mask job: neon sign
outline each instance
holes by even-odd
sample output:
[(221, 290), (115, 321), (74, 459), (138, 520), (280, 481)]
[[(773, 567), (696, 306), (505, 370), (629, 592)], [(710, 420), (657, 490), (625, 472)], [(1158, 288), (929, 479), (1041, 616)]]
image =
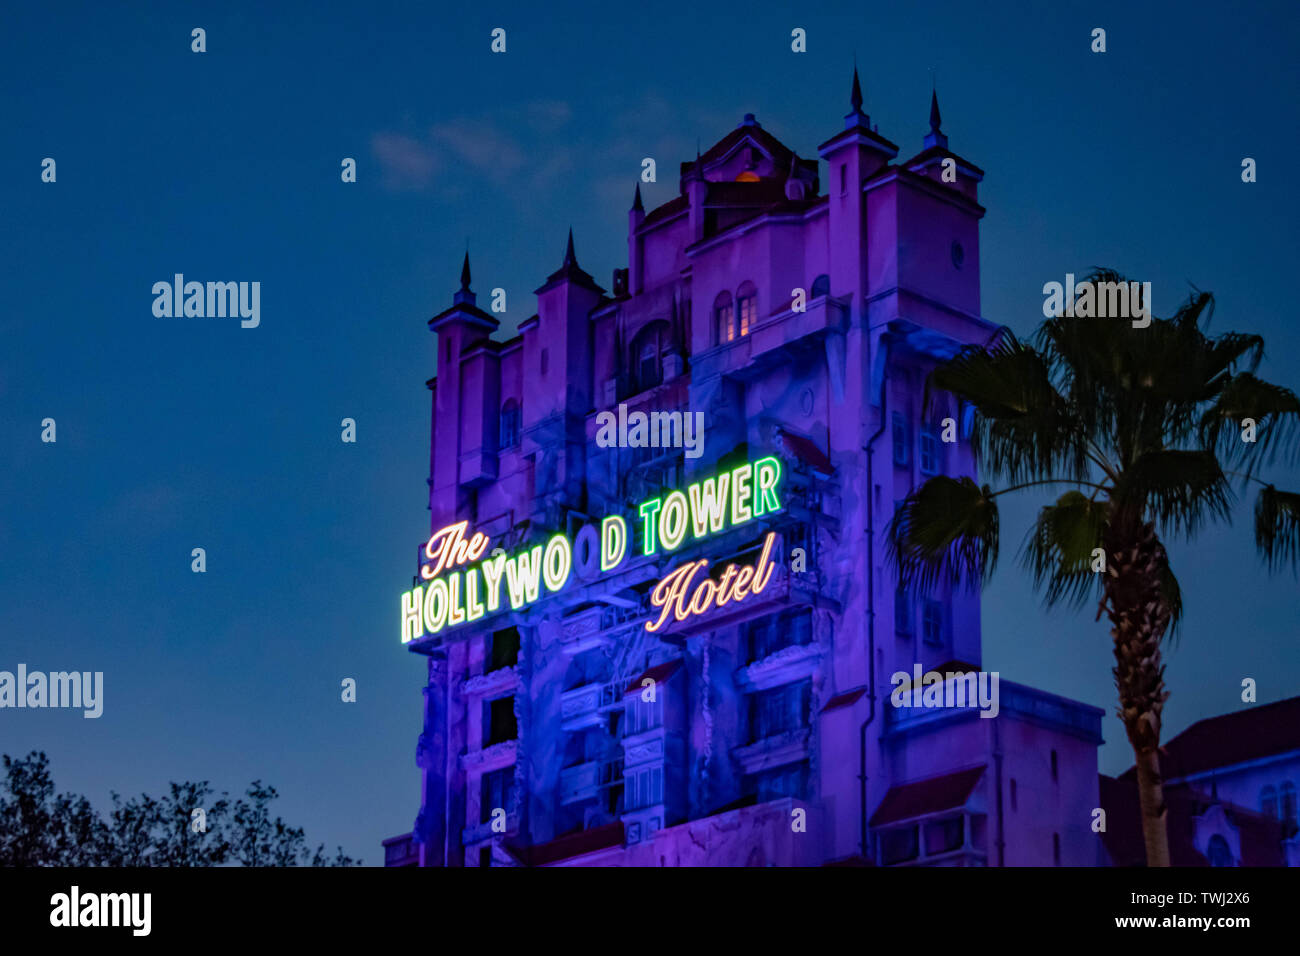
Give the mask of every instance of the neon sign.
[[(511, 610), (519, 610), (540, 599), (543, 586), (549, 594), (563, 589), (574, 570), (574, 545), (564, 533), (555, 534), (543, 545), (535, 545), (510, 556), (501, 552), (483, 562), (490, 539), (479, 531), (467, 537), (468, 521), (461, 521), (434, 532), (423, 549), (428, 562), (420, 567), (421, 582), (401, 595), (402, 644), (497, 613), (507, 601)], [(783, 474), (779, 460), (768, 456), (690, 484), (687, 489), (647, 500), (638, 508), (641, 556), (678, 550), (688, 539), (698, 540), (782, 509), (777, 487)], [(774, 534), (769, 531), (754, 566), (729, 565), (716, 580), (707, 575), (708, 559), (692, 560), (673, 569), (651, 590), (650, 604), (661, 611), (657, 620), (645, 624), (647, 632), (659, 631), (672, 615), (676, 623), (762, 592), (771, 578)], [(588, 540), (590, 555), (581, 562), (587, 572), (616, 570), (627, 557), (629, 537), (626, 519), (613, 514), (600, 521), (598, 541)], [(596, 537), (593, 526), (579, 534), (578, 542)]]

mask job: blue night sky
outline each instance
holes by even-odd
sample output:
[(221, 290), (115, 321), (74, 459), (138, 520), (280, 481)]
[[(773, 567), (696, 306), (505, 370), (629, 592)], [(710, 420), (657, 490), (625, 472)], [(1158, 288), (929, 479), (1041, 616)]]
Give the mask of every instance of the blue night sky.
[[(0, 22), (0, 263), (0, 669), (104, 671), (107, 692), (102, 719), (56, 710), (0, 712), (0, 751), (50, 753), (56, 782), (106, 808), (109, 791), (159, 793), (170, 779), (203, 778), (234, 794), (259, 777), (281, 790), (280, 812), (310, 838), (381, 863), (380, 839), (409, 830), (420, 802), (415, 754), (425, 664), (398, 644), (398, 599), (427, 528), (428, 378), (437, 371), (427, 317), (449, 304), (468, 239), (480, 302), (497, 285), (509, 291), (505, 333), (536, 309), (532, 291), (559, 265), (570, 224), (581, 264), (605, 286), (626, 257), (626, 214), (642, 156), (656, 157), (660, 181), (645, 188), (647, 208), (677, 195), (677, 163), (722, 137), (747, 112), (805, 157), (842, 126), (855, 51), (872, 120), (910, 156), (926, 131), (932, 66), (951, 147), (987, 170), (981, 189), (983, 315), (1025, 334), (1041, 319), (1042, 284), (1101, 264), (1153, 283), (1156, 314), (1168, 314), (1193, 283), (1218, 294), (1216, 325), (1266, 336), (1264, 376), (1300, 388), (1300, 332), (1292, 299), (1297, 258), (1297, 17), (1292, 4), (928, 3), (667, 5), (496, 3), (485, 9), (417, 4), (20, 4)], [(1168, 656), (1166, 734), (1238, 706), (1242, 677), (1258, 679), (1260, 703), (1300, 694), (1300, 588), (1289, 573), (1270, 578), (1254, 556), (1248, 504), (1233, 524), (1171, 548), (1186, 600), (1186, 626)], [(1116, 774), (1132, 762), (1115, 710), (1109, 634), (1090, 612), (1044, 611), (1011, 553), (984, 601), (984, 665), (1011, 679), (1106, 708), (1101, 769)], [(233, 319), (155, 319), (150, 286), (179, 272), (191, 279), (261, 281), (261, 327), (245, 330)], [(1037, 497), (1003, 515), (1008, 549), (1018, 544)], [(489, 53), (490, 30), (508, 30), (508, 53)], [(358, 183), (340, 183), (341, 158), (357, 158)], [(1108, 53), (1088, 51), (1094, 26), (1107, 28)], [(206, 28), (208, 53), (190, 53), (190, 29)], [(808, 30), (808, 53), (790, 52), (791, 28)], [(58, 444), (40, 442), (42, 418), (57, 419)], [(358, 703), (340, 702), (342, 678), (358, 680)], [(1244, 156), (1258, 160), (1258, 183), (1240, 182)], [(357, 444), (339, 441), (343, 417), (357, 419)], [(190, 572), (193, 547), (207, 549), (207, 574)], [(57, 184), (39, 181), (45, 156), (57, 160)]]

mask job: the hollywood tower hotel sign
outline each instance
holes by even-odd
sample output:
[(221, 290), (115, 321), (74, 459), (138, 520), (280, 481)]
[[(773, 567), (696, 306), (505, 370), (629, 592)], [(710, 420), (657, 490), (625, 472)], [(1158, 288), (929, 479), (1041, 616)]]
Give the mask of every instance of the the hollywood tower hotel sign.
[[(434, 532), (424, 547), (419, 583), (401, 595), (401, 639), (404, 644), (436, 635), (506, 609), (518, 611), (539, 600), (543, 592), (561, 591), (575, 574), (586, 583), (621, 567), (632, 543), (645, 558), (675, 550), (782, 509), (779, 487), (783, 473), (778, 458), (764, 457), (641, 502), (631, 522), (637, 541), (630, 542), (629, 521), (622, 515), (610, 515), (578, 532), (573, 542), (562, 532), (509, 556), (499, 547), (485, 559), (492, 539), (461, 521)], [(650, 633), (764, 592), (772, 576), (774, 532), (768, 532), (754, 564), (729, 563), (719, 576), (710, 573), (708, 557), (680, 563), (671, 569), (650, 591), (651, 617), (644, 626)]]

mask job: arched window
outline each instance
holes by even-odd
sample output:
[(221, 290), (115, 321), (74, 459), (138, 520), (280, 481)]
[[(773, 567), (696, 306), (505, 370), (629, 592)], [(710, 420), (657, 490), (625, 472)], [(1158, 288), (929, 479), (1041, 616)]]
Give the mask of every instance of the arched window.
[(757, 321), (756, 289), (753, 283), (747, 281), (741, 285), (737, 293), (737, 317), (738, 335), (743, 337), (749, 333)]
[(668, 325), (660, 320), (649, 324), (637, 335), (633, 343), (630, 364), (635, 392), (641, 392), (659, 385), (662, 380), (662, 363), (663, 355), (669, 344)]
[(501, 411), (500, 416), (499, 449), (504, 450), (516, 448), (519, 444), (520, 438), (520, 411), (518, 403), (511, 399), (506, 402)]
[(1234, 863), (1231, 851), (1225, 838), (1221, 835), (1215, 834), (1210, 839), (1207, 849), (1207, 855), (1211, 867), (1232, 867)]
[(734, 312), (731, 293), (724, 291), (715, 300), (713, 310), (715, 334), (715, 344), (722, 344), (732, 341), (735, 337)]
[(815, 278), (812, 285), (811, 297), (816, 298), (822, 296), (829, 295), (830, 289), (829, 275), (823, 274)]
[(1262, 788), (1260, 799), (1260, 810), (1263, 815), (1272, 819), (1278, 819), (1278, 805), (1276, 791), (1272, 785)]

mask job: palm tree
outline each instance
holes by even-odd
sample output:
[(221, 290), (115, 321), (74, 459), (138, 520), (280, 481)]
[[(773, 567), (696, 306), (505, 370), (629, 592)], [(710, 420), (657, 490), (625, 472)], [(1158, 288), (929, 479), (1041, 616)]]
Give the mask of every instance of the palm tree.
[[(1300, 553), (1300, 494), (1280, 490), (1256, 474), (1279, 455), (1292, 462), (1300, 451), (1300, 400), (1292, 391), (1255, 377), (1265, 344), (1259, 336), (1230, 332), (1211, 337), (1206, 331), (1215, 301), (1210, 293), (1194, 291), (1173, 316), (1139, 328), (1128, 318), (1063, 315), (1044, 321), (1031, 346), (1004, 329), (992, 346), (968, 346), (933, 370), (926, 385), (926, 403), (935, 389), (948, 392), (974, 407), (970, 437), (979, 465), (1001, 489), (963, 477), (935, 476), (912, 491), (897, 510), (888, 530), (888, 552), (903, 587), (928, 590), (942, 580), (986, 583), (997, 562), (1000, 534), (997, 499), (1001, 494), (1048, 485), (1072, 486), (1040, 510), (1022, 548), (1022, 561), (1048, 603), (1081, 606), (1093, 596), (1111, 623), (1119, 713), (1134, 751), (1147, 862), (1151, 866), (1170, 865), (1158, 752), (1165, 691), (1160, 643), (1182, 616), (1180, 591), (1162, 540), (1168, 535), (1192, 536), (1209, 521), (1230, 518), (1234, 484), (1257, 488), (1254, 541), (1270, 570), (1296, 563)], [(1125, 282), (1114, 272), (1099, 270), (1087, 278), (1092, 282)]]

